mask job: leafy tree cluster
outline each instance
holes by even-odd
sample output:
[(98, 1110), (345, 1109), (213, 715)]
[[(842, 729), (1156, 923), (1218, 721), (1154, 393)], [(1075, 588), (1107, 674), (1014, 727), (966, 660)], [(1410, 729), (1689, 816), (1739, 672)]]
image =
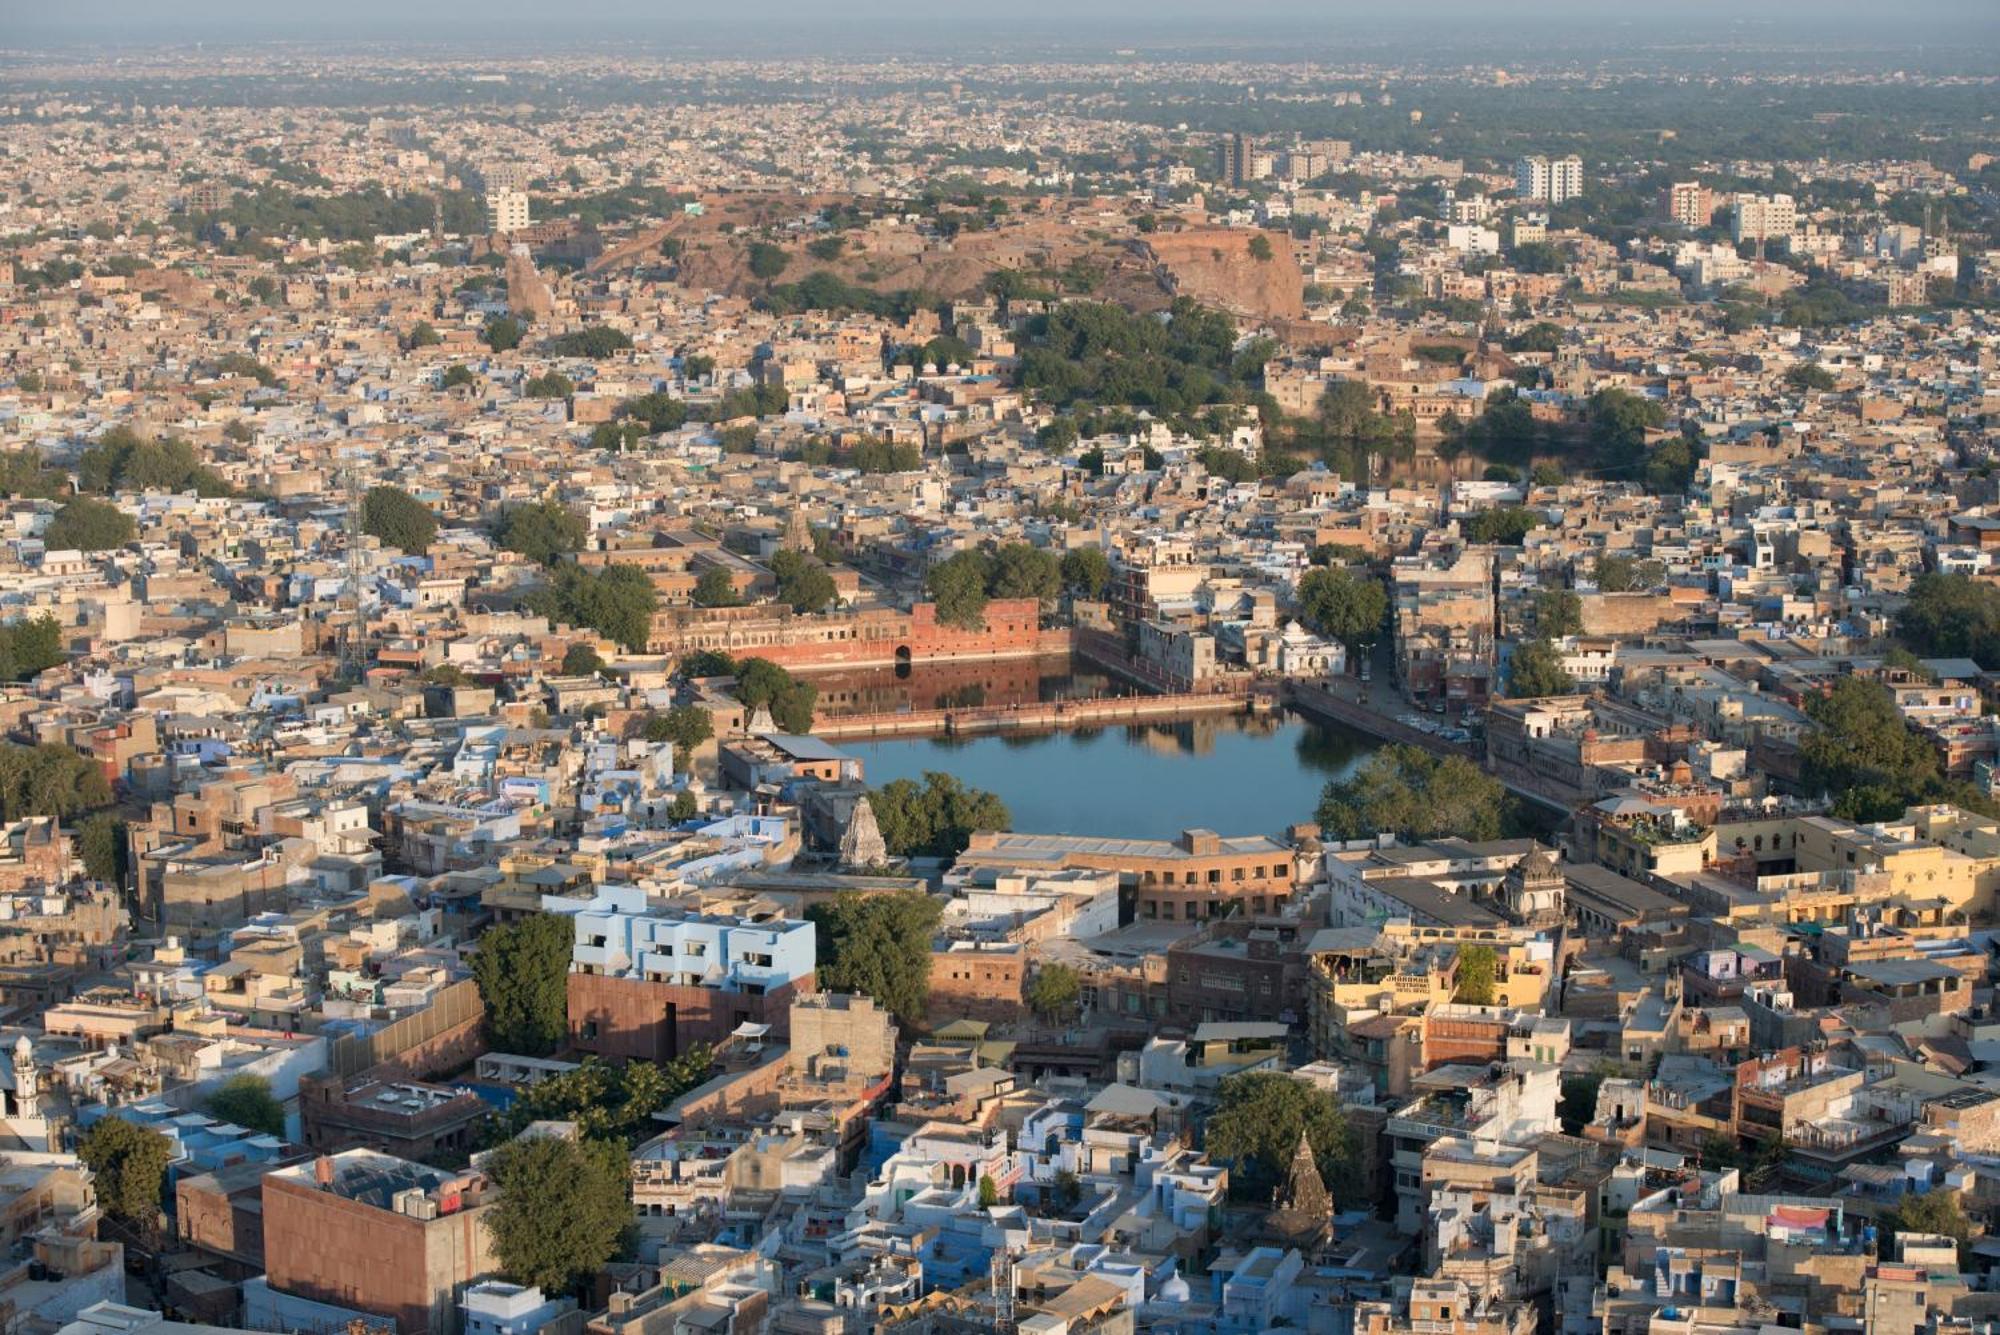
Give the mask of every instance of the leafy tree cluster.
[(612, 1141), (539, 1136), (507, 1142), (485, 1163), (498, 1194), (498, 1204), (488, 1217), (494, 1253), (505, 1276), (520, 1285), (537, 1287), (550, 1296), (578, 1294), (605, 1265), (624, 1250), (635, 1225), (629, 1195), (630, 1161), (624, 1148)]
[(478, 377), (466, 366), (460, 363), (455, 363), (446, 367), (440, 376), (440, 387), (445, 391), (474, 386), (478, 383)]
[[(432, 222), (433, 202), (428, 191), (392, 195), (376, 184), (339, 194), (304, 194), (272, 186), (236, 196), (219, 213), (188, 215), (183, 225), (199, 233), (219, 222), (230, 224), (239, 234), (255, 237), (296, 237), (354, 242), (368, 242), (378, 235), (400, 235), (428, 230)], [(483, 231), (484, 202), (473, 192), (460, 190), (443, 192), (442, 201), (446, 230), (467, 234)]]
[(1832, 372), (1815, 363), (1801, 363), (1790, 368), (1783, 377), (1790, 388), (1801, 391), (1832, 391), (1838, 382)]
[(647, 717), (642, 727), (642, 734), (648, 741), (673, 744), (675, 768), (685, 771), (691, 768), (691, 760), (695, 751), (713, 736), (713, 721), (709, 711), (693, 705), (676, 705), (663, 712), (656, 712)]
[(1021, 363), (1020, 382), (1060, 408), (1082, 403), (1148, 407), (1164, 415), (1186, 414), (1210, 404), (1249, 401), (1269, 346), (1238, 356), (1235, 325), (1226, 315), (1179, 297), (1164, 322), (1109, 303), (1071, 302), (1029, 321)]
[(754, 657), (735, 665), (735, 697), (749, 709), (768, 708), (775, 724), (784, 732), (794, 734), (810, 734), (818, 688), (768, 660)]
[(788, 267), (791, 258), (780, 246), (764, 241), (754, 241), (747, 249), (747, 264), (751, 273), (756, 277), (767, 282), (774, 279)]
[(1112, 567), (1109, 558), (1100, 547), (1086, 546), (1067, 550), (1060, 560), (1059, 573), (1062, 585), (1084, 598), (1094, 600), (1102, 598), (1112, 578)]
[(1572, 694), (1576, 692), (1577, 683), (1562, 664), (1560, 654), (1546, 633), (1519, 644), (1511, 656), (1509, 666), (1509, 693), (1512, 697), (1530, 699)]
[(824, 565), (814, 557), (782, 549), (771, 558), (770, 568), (777, 581), (777, 599), (798, 612), (817, 612), (836, 599), (837, 592), (834, 581)]
[(554, 499), (510, 507), (502, 517), (497, 538), (499, 546), (546, 566), (553, 566), (561, 557), (581, 551), (587, 538), (587, 528), (583, 518)]
[(650, 636), (653, 615), (657, 607), (657, 592), (650, 578), (635, 566), (615, 564), (594, 571), (568, 563), (558, 568), (554, 582), (523, 599), (524, 607), (555, 622), (590, 628), (633, 653), (643, 652)]
[(1315, 567), (1306, 571), (1297, 584), (1296, 599), (1301, 619), (1316, 633), (1338, 640), (1352, 649), (1374, 641), (1380, 633), (1388, 610), (1388, 592), (1380, 578), (1342, 566)]
[(126, 426), (114, 426), (103, 433), (79, 458), (77, 472), (80, 490), (106, 496), (123, 491), (157, 491), (180, 492), (192, 489), (204, 498), (232, 495), (230, 485), (203, 464), (192, 445), (179, 439), (146, 440)]
[(1967, 657), (1989, 669), (2000, 667), (2000, 587), (1962, 575), (1933, 573), (1921, 575), (1913, 582), (1907, 602), (1897, 616), (1896, 637), (1919, 657)]
[(604, 671), (607, 665), (594, 645), (586, 643), (573, 643), (566, 650), (560, 668), (561, 676), (592, 676)]
[(42, 543), (54, 552), (107, 552), (126, 545), (138, 536), (138, 528), (125, 511), (109, 503), (79, 495), (59, 509), (42, 532)]
[(98, 1121), (82, 1136), (77, 1148), (78, 1157), (93, 1171), (97, 1201), (107, 1213), (128, 1224), (145, 1230), (154, 1227), (161, 1216), (166, 1173), (172, 1148), (163, 1134), (112, 1114)]
[(526, 397), (536, 399), (566, 399), (575, 392), (575, 382), (559, 371), (551, 370), (524, 381), (523, 392)]
[(1412, 745), (1393, 745), (1376, 752), (1349, 778), (1331, 781), (1324, 790), (1315, 816), (1327, 837), (1338, 840), (1369, 838), (1389, 831), (1405, 842), (1418, 842), (1452, 833), (1474, 841), (1500, 837), (1506, 808), (1505, 787), (1462, 756), (1439, 757)]
[(712, 565), (703, 570), (697, 580), (692, 593), (692, 599), (696, 606), (709, 608), (738, 606), (743, 602), (730, 571), (726, 566)]
[(285, 1134), (285, 1112), (282, 1103), (274, 1096), (269, 1081), (260, 1076), (246, 1073), (227, 1078), (205, 1101), (204, 1106), (208, 1114), (223, 1121), (281, 1139)]
[(32, 618), (21, 618), (0, 627), (0, 680), (11, 681), (27, 680), (66, 660), (61, 627), (52, 615), (45, 613)]
[(917, 446), (870, 437), (855, 441), (837, 450), (824, 439), (809, 440), (787, 454), (788, 459), (813, 465), (830, 465), (851, 468), (870, 475), (918, 471), (924, 467), (923, 454)]
[(1469, 542), (1520, 546), (1527, 533), (1547, 522), (1541, 510), (1515, 506), (1502, 506), (1479, 511), (1463, 523), (1462, 531)]
[(759, 384), (728, 391), (709, 409), (708, 420), (720, 422), (742, 417), (765, 417), (784, 413), (790, 398), (783, 386), (771, 384)]
[(616, 328), (599, 323), (548, 338), (542, 341), (540, 350), (549, 355), (601, 360), (622, 351), (630, 350), (634, 345), (630, 337)]
[(0, 819), (9, 822), (32, 816), (52, 816), (66, 819), (110, 805), (113, 793), (100, 765), (64, 743), (24, 745), (0, 743)]
[(932, 936), (942, 915), (942, 901), (918, 889), (880, 894), (844, 893), (809, 907), (806, 914), (816, 928), (820, 983), (830, 990), (867, 995), (907, 1026), (920, 1026), (925, 1016), (928, 999)]
[(1662, 561), (1608, 554), (1597, 558), (1594, 569), (1594, 580), (1601, 593), (1616, 593), (1651, 590), (1658, 587), (1665, 581), (1666, 569)]
[(435, 538), (438, 527), (437, 519), (424, 504), (402, 489), (387, 484), (370, 487), (362, 499), (361, 530), (406, 553), (424, 553)]
[(1457, 954), (1457, 974), (1454, 1000), (1460, 1003), (1485, 1006), (1494, 1004), (1496, 992), (1497, 954), (1491, 946), (1479, 944), (1460, 945)]
[(270, 388), (277, 384), (277, 376), (271, 368), (250, 355), (239, 352), (230, 352), (214, 360), (210, 367), (215, 376), (243, 376), (255, 380), (261, 387)]
[(511, 315), (495, 317), (484, 327), (483, 336), (490, 350), (497, 352), (511, 351), (519, 347), (525, 335), (527, 325), (520, 319)]
[(486, 1027), (496, 1050), (526, 1056), (548, 1056), (567, 1038), (567, 978), (575, 937), (574, 922), (562, 915), (543, 913), (490, 929), (480, 936), (471, 967), (485, 1009)]
[(939, 619), (946, 624), (967, 628), (983, 627), (985, 607), (990, 599), (1036, 599), (1049, 603), (1060, 593), (1063, 581), (1060, 557), (1025, 543), (1009, 543), (990, 552), (982, 548), (967, 549), (932, 567), (925, 577), (925, 590), (936, 606)]
[(577, 1069), (552, 1076), (522, 1091), (488, 1134), (510, 1139), (535, 1121), (574, 1121), (585, 1139), (617, 1144), (627, 1149), (659, 1131), (653, 1115), (708, 1078), (713, 1065), (713, 1052), (706, 1044), (697, 1044), (665, 1064), (634, 1059), (618, 1069), (589, 1057)]
[(55, 499), (66, 488), (67, 480), (61, 473), (47, 466), (38, 451), (31, 448), (0, 451), (0, 496), (10, 499)]
[(1969, 785), (1950, 783), (1938, 770), (1936, 752), (1930, 741), (1907, 724), (1887, 686), (1873, 680), (1850, 676), (1837, 679), (1826, 693), (1806, 700), (1805, 712), (1818, 727), (1801, 742), (1802, 778), (1810, 790), (1834, 794), (1834, 815), (1863, 822), (1897, 818), (1909, 805), (1946, 801), (1990, 815), (1995, 805)]
[(920, 309), (931, 309), (939, 303), (934, 295), (917, 290), (901, 290), (885, 293), (851, 283), (827, 271), (817, 270), (798, 283), (771, 286), (758, 303), (773, 313), (782, 315), (813, 311), (834, 313), (857, 312), (903, 321)]
[(1228, 1077), (1218, 1087), (1218, 1106), (1206, 1125), (1204, 1145), (1210, 1158), (1231, 1164), (1231, 1191), (1241, 1199), (1267, 1202), (1288, 1170), (1302, 1135), (1312, 1150), (1320, 1176), (1337, 1200), (1360, 1189), (1357, 1141), (1334, 1095), (1282, 1073), (1255, 1072)]
[(964, 851), (973, 832), (1007, 830), (1011, 825), (1011, 813), (995, 794), (966, 786), (950, 774), (926, 771), (922, 784), (906, 779), (895, 780), (871, 792), (870, 803), (889, 853), (903, 857), (953, 858)]
[(1062, 1021), (1074, 1016), (1081, 994), (1081, 976), (1072, 966), (1051, 961), (1040, 966), (1024, 990), (1024, 1000), (1035, 1013), (1051, 1020)]

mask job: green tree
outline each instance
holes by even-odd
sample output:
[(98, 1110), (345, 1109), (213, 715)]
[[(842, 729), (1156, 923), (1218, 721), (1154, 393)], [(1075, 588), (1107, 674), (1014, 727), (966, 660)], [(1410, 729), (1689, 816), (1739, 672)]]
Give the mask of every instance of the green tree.
[(93, 1172), (98, 1203), (109, 1215), (135, 1227), (149, 1230), (160, 1219), (166, 1172), (172, 1147), (164, 1135), (114, 1115), (104, 1117), (83, 1134), (77, 1149), (78, 1156)]
[(575, 926), (567, 916), (541, 913), (481, 934), (471, 967), (486, 1013), (486, 1025), (496, 1050), (527, 1056), (547, 1056), (567, 1039), (567, 977), (575, 940)]
[(767, 707), (780, 731), (795, 734), (810, 733), (818, 688), (768, 660), (750, 657), (737, 665), (736, 697), (751, 710)]
[(749, 246), (747, 254), (749, 271), (754, 276), (769, 283), (785, 270), (789, 263), (789, 255), (780, 247), (765, 241), (755, 241)]
[(399, 488), (387, 484), (370, 487), (363, 497), (361, 520), (362, 531), (401, 551), (420, 554), (426, 551), (436, 536), (438, 524), (431, 511), (413, 496)]
[(592, 325), (582, 329), (570, 331), (544, 341), (542, 350), (554, 356), (587, 358), (593, 360), (601, 360), (621, 351), (629, 350), (634, 346), (631, 338), (620, 330), (606, 325)]
[(770, 567), (777, 581), (777, 599), (800, 613), (821, 611), (838, 596), (833, 578), (816, 558), (782, 549), (771, 558)]
[(529, 379), (524, 383), (523, 392), (526, 397), (537, 399), (566, 399), (575, 392), (575, 384), (570, 378), (558, 371), (551, 370)]
[(1962, 1257), (1973, 1235), (1973, 1225), (1964, 1208), (1958, 1192), (1947, 1187), (1937, 1187), (1925, 1192), (1906, 1194), (1892, 1211), (1882, 1217), (1891, 1242), (1905, 1235), (1922, 1234), (1950, 1237), (1959, 1245)]
[(1801, 363), (1788, 369), (1784, 376), (1787, 386), (1798, 391), (1832, 391), (1837, 382), (1832, 372), (1815, 363)]
[(1337, 1198), (1356, 1190), (1360, 1180), (1355, 1139), (1337, 1100), (1331, 1094), (1284, 1073), (1255, 1072), (1228, 1077), (1218, 1087), (1218, 1107), (1207, 1123), (1204, 1144), (1210, 1158), (1231, 1164), (1231, 1190), (1244, 1199), (1266, 1201), (1287, 1171), (1303, 1134), (1313, 1153), (1322, 1179)]
[(891, 1011), (904, 1026), (920, 1026), (926, 1011), (931, 960), (931, 939), (942, 914), (942, 901), (918, 890), (869, 895), (848, 892), (808, 907), (807, 916), (816, 926), (820, 984), (828, 990), (864, 994)]
[(713, 721), (709, 711), (694, 705), (677, 705), (664, 712), (650, 715), (644, 726), (643, 734), (648, 741), (671, 743), (674, 749), (674, 764), (678, 770), (689, 771), (694, 753), (713, 736)]
[(1457, 984), (1454, 996), (1455, 1001), (1471, 1005), (1489, 1006), (1494, 1004), (1497, 961), (1496, 953), (1491, 946), (1473, 944), (1460, 946), (1457, 953)]
[(274, 1096), (269, 1082), (260, 1076), (244, 1073), (228, 1079), (206, 1100), (204, 1106), (210, 1116), (281, 1139), (285, 1136), (285, 1111), (281, 1102)]
[(1546, 635), (1522, 642), (1511, 656), (1509, 666), (1510, 697), (1527, 699), (1574, 694), (1577, 689), (1575, 681), (1562, 665), (1560, 654)]
[(605, 662), (595, 647), (587, 643), (574, 643), (569, 646), (565, 653), (560, 670), (563, 676), (575, 676), (596, 675), (606, 668)]
[(921, 785), (909, 779), (896, 779), (870, 793), (871, 806), (889, 852), (900, 857), (954, 858), (965, 850), (974, 832), (1007, 830), (1011, 825), (1011, 814), (995, 794), (963, 785), (954, 775), (927, 770)]
[(125, 881), (129, 847), (125, 823), (109, 812), (95, 812), (83, 819), (78, 828), (77, 847), (87, 873), (91, 878), (113, 886), (122, 886)]
[(1665, 580), (1665, 564), (1656, 560), (1639, 560), (1625, 556), (1607, 554), (1599, 557), (1595, 564), (1593, 578), (1599, 590), (1604, 593), (1617, 593), (1649, 590), (1657, 587)]
[(565, 624), (588, 627), (632, 653), (644, 652), (651, 633), (652, 618), (657, 607), (657, 591), (645, 572), (629, 565), (615, 564), (593, 571), (565, 563), (558, 569), (553, 584), (530, 595), (523, 603), (529, 610)]
[(998, 1187), (990, 1175), (981, 1174), (978, 1186), (978, 1205), (981, 1210), (989, 1210), (998, 1205), (1000, 1198)]
[(498, 1193), (498, 1204), (487, 1214), (493, 1247), (503, 1273), (515, 1283), (537, 1287), (549, 1295), (576, 1294), (619, 1253), (634, 1222), (628, 1187), (630, 1169), (624, 1148), (614, 1143), (535, 1136), (503, 1145), (486, 1165)]
[(683, 789), (677, 793), (668, 810), (669, 819), (676, 823), (690, 821), (699, 814), (699, 805), (695, 794), (690, 790)]
[(438, 331), (427, 321), (420, 320), (408, 331), (403, 340), (404, 347), (411, 350), (441, 345), (443, 340)]
[(1537, 594), (1534, 603), (1534, 620), (1536, 628), (1542, 636), (1558, 638), (1583, 634), (1582, 607), (1580, 598), (1573, 592), (1566, 590), (1545, 590)]
[(988, 590), (990, 597), (1004, 599), (1035, 599), (1045, 602), (1052, 601), (1061, 589), (1060, 561), (1054, 554), (1025, 543), (1009, 543), (999, 547), (993, 555)]
[(511, 316), (501, 316), (493, 319), (485, 327), (484, 338), (490, 350), (497, 353), (510, 351), (519, 347), (526, 329), (521, 321)]
[(28, 746), (0, 743), (0, 820), (9, 822), (32, 816), (51, 816), (66, 819), (111, 805), (112, 790), (101, 765), (64, 743), (44, 743)]
[(1919, 657), (1969, 657), (1988, 669), (2000, 668), (2000, 587), (1962, 575), (1922, 574), (1913, 582), (1906, 602), (1896, 620), (1897, 637)]
[(132, 541), (136, 535), (136, 526), (131, 517), (114, 505), (79, 495), (65, 503), (50, 520), (42, 535), (45, 546), (51, 550), (72, 550), (92, 552), (116, 549)]
[(1052, 1020), (1067, 1020), (1073, 1016), (1081, 995), (1081, 977), (1074, 968), (1061, 963), (1049, 962), (1041, 965), (1027, 985), (1024, 998), (1035, 1013)]
[(966, 629), (983, 628), (991, 561), (984, 553), (976, 550), (964, 550), (931, 567), (925, 578), (925, 590), (936, 606), (938, 619), (945, 624)]
[(1315, 632), (1341, 641), (1351, 650), (1374, 641), (1381, 632), (1388, 606), (1387, 591), (1382, 581), (1369, 574), (1343, 566), (1311, 567), (1298, 581), (1296, 597), (1301, 618)]
[(1804, 781), (1809, 790), (1837, 794), (1836, 813), (1848, 819), (1877, 820), (1899, 817), (1906, 806), (1929, 793), (1938, 782), (1935, 751), (1929, 741), (1909, 727), (1888, 688), (1880, 682), (1851, 676), (1838, 677), (1824, 694), (1807, 699), (1803, 708), (1816, 727), (1799, 745)]
[(1529, 531), (1544, 524), (1545, 518), (1540, 510), (1511, 506), (1482, 509), (1464, 522), (1462, 530), (1468, 542), (1520, 546)]
[(1462, 756), (1436, 756), (1416, 746), (1393, 745), (1376, 752), (1348, 778), (1330, 782), (1324, 790), (1315, 816), (1328, 838), (1340, 840), (1371, 838), (1386, 831), (1411, 844), (1453, 833), (1474, 842), (1500, 837), (1505, 807), (1505, 787)]
[(461, 363), (454, 363), (445, 368), (440, 377), (440, 388), (447, 391), (463, 387), (470, 387), (478, 384), (478, 378), (468, 367)]
[(730, 607), (740, 605), (742, 600), (738, 594), (729, 570), (722, 566), (717, 565), (706, 568), (698, 578), (691, 597), (697, 606), (705, 608)]
[(33, 617), (24, 617), (0, 627), (0, 680), (9, 681), (30, 680), (49, 668), (65, 662), (67, 658), (61, 626), (51, 614), (44, 613)]
[(554, 499), (511, 507), (504, 514), (499, 527), (498, 542), (501, 547), (546, 566), (552, 566), (563, 556), (582, 550), (588, 535), (584, 519)]
[(1661, 404), (1616, 388), (1607, 388), (1595, 392), (1586, 403), (1586, 417), (1591, 443), (1612, 460), (1636, 460), (1642, 455), (1646, 431), (1659, 429), (1665, 423), (1665, 410)]
[(1063, 554), (1060, 566), (1060, 577), (1064, 585), (1086, 599), (1096, 600), (1102, 597), (1110, 582), (1112, 574), (1111, 562), (1101, 548), (1094, 546), (1071, 548)]
[(1259, 231), (1248, 242), (1248, 253), (1251, 258), (1259, 262), (1270, 262), (1274, 257), (1274, 251), (1268, 236)]

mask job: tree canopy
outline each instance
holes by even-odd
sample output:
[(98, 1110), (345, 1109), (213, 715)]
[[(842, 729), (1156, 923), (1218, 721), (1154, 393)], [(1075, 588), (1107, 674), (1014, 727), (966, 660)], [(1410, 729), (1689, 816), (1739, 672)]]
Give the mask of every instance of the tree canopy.
[(701, 572), (692, 591), (692, 599), (696, 606), (706, 608), (739, 606), (743, 600), (739, 595), (729, 569), (720, 565), (712, 565)]
[(591, 628), (632, 653), (643, 652), (650, 638), (653, 615), (657, 607), (657, 593), (650, 577), (633, 565), (613, 564), (593, 571), (567, 563), (558, 568), (554, 582), (523, 599), (526, 608), (560, 623)]
[(1058, 570), (1063, 585), (1086, 599), (1101, 599), (1113, 576), (1109, 558), (1098, 546), (1076, 547), (1064, 553)]
[(278, 1138), (285, 1136), (285, 1113), (283, 1105), (273, 1094), (269, 1081), (257, 1075), (244, 1073), (225, 1080), (205, 1102), (205, 1110), (213, 1117)]
[(1336, 1198), (1356, 1191), (1360, 1180), (1355, 1139), (1337, 1100), (1329, 1093), (1288, 1074), (1255, 1072), (1228, 1077), (1218, 1087), (1218, 1107), (1207, 1123), (1204, 1145), (1210, 1157), (1231, 1164), (1231, 1191), (1244, 1199), (1267, 1201), (1289, 1167), (1303, 1133), (1314, 1154), (1319, 1175)]
[(1986, 669), (2000, 668), (2000, 587), (1963, 575), (1927, 573), (1917, 577), (1895, 624), (1899, 640), (1920, 657), (1969, 657)]
[(1340, 641), (1352, 649), (1374, 641), (1381, 634), (1388, 607), (1387, 589), (1381, 580), (1370, 574), (1343, 566), (1316, 566), (1306, 571), (1297, 584), (1296, 596), (1301, 620), (1317, 633)]
[(894, 780), (873, 791), (869, 800), (888, 851), (896, 856), (951, 858), (964, 851), (973, 832), (1005, 830), (1011, 827), (1011, 814), (995, 794), (966, 786), (952, 774), (926, 771), (921, 785), (909, 779)]
[(541, 1136), (511, 1141), (494, 1152), (486, 1167), (498, 1192), (498, 1202), (487, 1218), (494, 1251), (504, 1274), (517, 1284), (539, 1287), (547, 1295), (574, 1294), (619, 1253), (634, 1219), (629, 1196), (630, 1165), (624, 1150), (615, 1143)]
[(229, 484), (205, 465), (192, 445), (179, 439), (147, 440), (122, 424), (106, 430), (79, 457), (77, 471), (79, 489), (104, 496), (124, 491), (193, 491), (206, 498), (232, 495)]
[(136, 525), (130, 516), (113, 504), (77, 495), (57, 510), (42, 534), (44, 544), (50, 550), (72, 550), (92, 552), (116, 549), (132, 541), (136, 535)]
[(643, 737), (657, 743), (671, 743), (674, 749), (674, 766), (681, 771), (690, 770), (693, 753), (713, 736), (713, 721), (709, 711), (694, 705), (676, 705), (664, 712), (650, 715), (643, 724)]
[(376, 485), (365, 493), (362, 503), (361, 527), (364, 532), (401, 551), (419, 554), (427, 551), (437, 532), (438, 524), (430, 510), (406, 491), (390, 485)]
[(584, 520), (568, 507), (553, 499), (510, 507), (504, 512), (496, 539), (501, 547), (546, 566), (553, 566), (560, 557), (582, 550), (589, 533)]
[(931, 937), (942, 915), (942, 901), (918, 889), (871, 895), (844, 893), (808, 907), (807, 916), (816, 925), (820, 985), (830, 990), (852, 992), (868, 996), (892, 1012), (903, 1025), (920, 1025), (926, 1013), (931, 959)]
[(1462, 756), (1439, 757), (1412, 745), (1391, 745), (1375, 753), (1349, 778), (1330, 782), (1323, 792), (1316, 817), (1327, 837), (1339, 840), (1371, 838), (1389, 831), (1405, 842), (1418, 842), (1453, 833), (1473, 841), (1497, 838), (1501, 836), (1506, 799), (1504, 786)]
[(32, 816), (51, 816), (66, 819), (110, 805), (114, 795), (101, 765), (64, 743), (21, 745), (0, 742), (0, 819), (9, 822)]
[(496, 1050), (520, 1055), (547, 1056), (567, 1038), (567, 978), (575, 937), (575, 923), (563, 915), (543, 913), (490, 929), (480, 936), (471, 967), (486, 1013), (486, 1025)]
[(83, 1134), (77, 1148), (78, 1157), (93, 1171), (98, 1202), (112, 1216), (137, 1227), (150, 1228), (161, 1214), (166, 1173), (171, 1150), (168, 1140), (158, 1132), (114, 1115), (104, 1117)]
[(9, 681), (27, 680), (66, 660), (62, 628), (52, 614), (44, 613), (33, 617), (24, 617), (0, 626), (0, 680)]
[(1515, 698), (1530, 699), (1573, 694), (1576, 690), (1576, 682), (1563, 666), (1560, 654), (1547, 636), (1539, 636), (1517, 645), (1509, 661), (1509, 695)]
[(777, 581), (777, 599), (798, 612), (818, 612), (837, 598), (837, 590), (832, 576), (815, 557), (782, 549), (771, 558), (770, 568)]
[(767, 660), (753, 657), (736, 664), (736, 698), (751, 710), (767, 706), (777, 727), (788, 733), (803, 734), (810, 732), (817, 699), (817, 687)]

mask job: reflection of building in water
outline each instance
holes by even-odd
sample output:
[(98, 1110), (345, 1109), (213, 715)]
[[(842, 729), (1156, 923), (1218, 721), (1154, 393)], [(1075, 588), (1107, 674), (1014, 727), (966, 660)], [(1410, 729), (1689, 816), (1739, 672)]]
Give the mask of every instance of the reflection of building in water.
[(1213, 752), (1218, 738), (1225, 734), (1247, 734), (1259, 737), (1273, 735), (1282, 723), (1277, 717), (1250, 717), (1231, 713), (1227, 715), (1205, 715), (1190, 719), (1131, 725), (1126, 729), (1128, 740), (1157, 754), (1170, 757), (1189, 756), (1207, 756)]
[(901, 670), (890, 666), (812, 673), (809, 679), (818, 690), (817, 711), (822, 718), (953, 708), (1000, 707), (1053, 700), (1131, 694), (1129, 686), (1102, 675), (1076, 672), (1070, 659), (1056, 657), (925, 663)]

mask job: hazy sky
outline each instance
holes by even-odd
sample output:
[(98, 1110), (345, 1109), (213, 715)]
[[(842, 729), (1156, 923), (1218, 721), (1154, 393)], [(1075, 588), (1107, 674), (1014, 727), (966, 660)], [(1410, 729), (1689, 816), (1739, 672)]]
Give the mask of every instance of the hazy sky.
[(402, 40), (460, 45), (529, 40), (574, 45), (603, 41), (725, 44), (751, 55), (761, 47), (794, 50), (814, 36), (852, 52), (857, 46), (934, 47), (962, 38), (984, 44), (1175, 45), (1206, 38), (1221, 44), (1277, 39), (1326, 44), (1343, 38), (1406, 38), (1413, 54), (1442, 38), (1457, 46), (1481, 31), (1510, 46), (1533, 43), (1538, 35), (1568, 45), (1584, 33), (1611, 46), (1739, 40), (1793, 42), (1862, 36), (1898, 49), (1927, 44), (1990, 48), (2000, 36), (2000, 0), (1519, 0), (1003, 0), (991, 5), (940, 0), (311, 0), (0, 0), (0, 47), (281, 40), (348, 41)]

